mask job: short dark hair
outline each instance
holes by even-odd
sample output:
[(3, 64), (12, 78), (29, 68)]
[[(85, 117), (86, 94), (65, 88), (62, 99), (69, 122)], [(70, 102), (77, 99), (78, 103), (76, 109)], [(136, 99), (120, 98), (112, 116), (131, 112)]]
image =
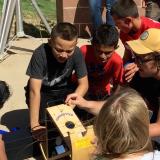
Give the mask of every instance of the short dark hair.
[(2, 108), (4, 103), (7, 101), (11, 94), (10, 91), (8, 84), (4, 81), (1, 81), (0, 79), (0, 108)]
[(125, 18), (131, 16), (129, 17), (133, 17), (135, 18), (139, 17), (138, 9), (136, 3), (135, 4), (134, 0), (117, 0), (113, 5), (111, 8), (111, 15), (114, 16), (114, 15), (118, 17), (119, 18)]
[(99, 27), (98, 28), (96, 32), (94, 36), (93, 34), (92, 44), (95, 44), (109, 46), (114, 46), (116, 48), (118, 44), (119, 36), (119, 35), (118, 31), (116, 27), (109, 25), (103, 24)]
[(51, 38), (53, 39), (57, 37), (59, 37), (65, 40), (70, 40), (68, 41), (73, 40), (77, 38), (78, 38), (78, 33), (76, 28), (73, 24), (66, 22), (62, 22), (57, 24), (53, 27), (53, 28), (51, 32)]

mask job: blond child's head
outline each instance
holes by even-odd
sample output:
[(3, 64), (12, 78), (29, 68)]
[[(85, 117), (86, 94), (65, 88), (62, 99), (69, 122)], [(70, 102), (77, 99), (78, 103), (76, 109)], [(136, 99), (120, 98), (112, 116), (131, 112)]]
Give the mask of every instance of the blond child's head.
[(128, 89), (124, 89), (120, 92), (110, 97), (107, 101), (103, 106), (97, 118), (95, 125), (95, 132), (98, 139), (98, 147), (100, 151), (100, 155), (111, 158), (120, 157), (124, 155), (138, 152), (143, 151), (148, 151), (152, 149), (149, 136), (149, 113), (146, 105), (144, 101), (141, 97), (135, 90), (127, 88)]

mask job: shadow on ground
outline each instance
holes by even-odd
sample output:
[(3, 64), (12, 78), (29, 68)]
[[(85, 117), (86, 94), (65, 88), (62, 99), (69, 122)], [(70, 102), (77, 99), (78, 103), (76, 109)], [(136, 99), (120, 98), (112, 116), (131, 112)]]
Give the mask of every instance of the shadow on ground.
[[(37, 25), (30, 23), (26, 23), (28, 22), (23, 21), (24, 30), (25, 34), (30, 35), (33, 37), (38, 38), (46, 38), (50, 37), (50, 35), (47, 31), (47, 29), (46, 29), (44, 24), (42, 23), (41, 23)], [(50, 21), (49, 24), (51, 28), (55, 25), (53, 23), (52, 25)]]
[(10, 130), (10, 132), (3, 135), (3, 139), (5, 142), (6, 152), (9, 160), (22, 160), (31, 157), (33, 154), (33, 146), (34, 140), (33, 142), (32, 136), (30, 132), (29, 125), (29, 114), (28, 109), (23, 109), (19, 110), (15, 110), (4, 114), (1, 119), (1, 124), (7, 126)]
[(28, 127), (29, 123), (29, 110), (27, 109), (22, 109), (18, 110), (14, 110), (6, 113), (1, 117), (1, 124), (6, 126), (10, 129), (17, 127), (17, 128), (21, 128)]
[(26, 23), (25, 21), (23, 22), (24, 30), (25, 34), (30, 35), (33, 37), (40, 38), (44, 37), (43, 38), (49, 37), (49, 34), (45, 29), (43, 25), (38, 27), (39, 26), (36, 26), (30, 23)]

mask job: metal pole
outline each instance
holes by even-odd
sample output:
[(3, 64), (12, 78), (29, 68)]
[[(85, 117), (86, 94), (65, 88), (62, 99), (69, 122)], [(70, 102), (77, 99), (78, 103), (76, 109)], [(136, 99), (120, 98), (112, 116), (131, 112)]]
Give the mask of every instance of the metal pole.
[(43, 22), (48, 32), (51, 33), (51, 29), (47, 21), (41, 11), (37, 4), (36, 0), (31, 0), (31, 1), (39, 16)]
[(4, 7), (5, 10), (2, 16), (3, 17), (2, 20), (4, 21), (1, 21), (1, 25), (0, 30), (1, 28), (0, 35), (0, 53), (1, 55), (4, 51), (7, 41), (7, 40), (11, 26), (12, 18), (13, 16), (16, 3), (17, 0), (7, 0), (7, 2), (3, 3), (7, 6)]
[[(2, 13), (2, 17), (0, 23), (0, 59), (4, 56), (4, 52), (7, 45), (7, 41), (9, 36), (10, 28), (11, 28), (12, 20), (14, 13), (15, 8), (16, 10), (16, 19), (17, 35), (15, 36), (19, 37), (23, 37), (27, 35), (24, 34), (23, 25), (23, 20), (21, 12), (21, 7), (20, 0), (4, 0), (3, 5)], [(43, 15), (36, 2), (36, 0), (31, 0), (32, 3), (38, 14), (45, 26), (48, 32), (51, 33), (51, 29), (47, 21)]]
[(16, 5), (16, 33), (17, 37), (24, 37), (25, 35), (23, 25), (23, 20), (22, 16), (21, 5), (20, 0), (17, 0)]
[[(2, 31), (3, 23), (5, 17), (5, 13), (7, 5), (7, 0), (4, 0), (3, 5), (2, 11), (2, 15), (0, 25), (0, 32)], [(0, 34), (1, 34), (2, 33), (0, 33)]]

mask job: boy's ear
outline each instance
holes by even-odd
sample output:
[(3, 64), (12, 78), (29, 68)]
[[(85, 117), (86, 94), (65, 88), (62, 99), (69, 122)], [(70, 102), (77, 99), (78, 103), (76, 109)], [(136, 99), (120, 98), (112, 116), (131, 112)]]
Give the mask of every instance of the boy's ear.
[(51, 47), (51, 41), (52, 41), (50, 37), (48, 40), (49, 47), (50, 45)]
[(130, 17), (126, 17), (125, 20), (125, 24), (129, 25), (132, 21), (132, 18)]

